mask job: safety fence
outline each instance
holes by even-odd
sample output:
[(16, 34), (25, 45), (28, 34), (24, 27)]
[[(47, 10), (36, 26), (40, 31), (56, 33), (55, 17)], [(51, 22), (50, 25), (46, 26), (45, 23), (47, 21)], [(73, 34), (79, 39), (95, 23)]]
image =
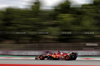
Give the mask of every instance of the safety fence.
[[(56, 50), (46, 50), (44, 51), (0, 51), (0, 55), (14, 55), (27, 56), (31, 56), (44, 54), (49, 53), (56, 53), (58, 51)], [(65, 51), (60, 51), (66, 53), (77, 52), (78, 54), (78, 56), (100, 56), (100, 50), (63, 50)]]
[(0, 44), (0, 50), (100, 50), (100, 43), (34, 43), (32, 44)]

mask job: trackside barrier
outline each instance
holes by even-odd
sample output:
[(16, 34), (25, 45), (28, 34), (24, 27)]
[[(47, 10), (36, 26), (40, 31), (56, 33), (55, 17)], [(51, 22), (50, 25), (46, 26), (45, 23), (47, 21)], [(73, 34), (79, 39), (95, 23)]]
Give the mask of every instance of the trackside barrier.
[[(56, 53), (57, 51), (52, 50), (48, 51), (50, 50), (46, 51), (0, 51), (0, 55), (15, 55), (28, 56), (38, 55), (45, 54), (49, 52), (50, 53)], [(100, 56), (100, 50), (77, 50), (73, 51), (75, 50), (72, 50), (68, 51), (60, 51), (66, 53), (77, 52), (78, 54), (78, 56)]]

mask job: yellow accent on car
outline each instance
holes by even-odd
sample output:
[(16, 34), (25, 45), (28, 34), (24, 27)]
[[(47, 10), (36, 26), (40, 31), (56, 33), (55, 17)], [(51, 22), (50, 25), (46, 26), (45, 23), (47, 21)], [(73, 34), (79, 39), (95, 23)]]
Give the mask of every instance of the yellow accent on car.
[(53, 56), (54, 59), (56, 56)]

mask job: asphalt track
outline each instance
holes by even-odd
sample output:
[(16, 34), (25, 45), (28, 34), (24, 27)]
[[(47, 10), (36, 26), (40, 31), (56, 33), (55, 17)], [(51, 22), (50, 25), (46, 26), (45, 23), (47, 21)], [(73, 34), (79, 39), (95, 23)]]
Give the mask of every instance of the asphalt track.
[(73, 61), (69, 60), (71, 61), (61, 60), (39, 60), (25, 59), (21, 60), (23, 59), (0, 59), (0, 64), (36, 64), (49, 65), (100, 65), (100, 60), (75, 60)]

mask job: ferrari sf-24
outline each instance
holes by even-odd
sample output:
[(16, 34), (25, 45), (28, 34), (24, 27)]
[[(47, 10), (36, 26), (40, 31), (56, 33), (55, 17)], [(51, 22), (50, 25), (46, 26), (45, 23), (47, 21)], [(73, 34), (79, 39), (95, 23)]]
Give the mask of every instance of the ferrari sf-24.
[(70, 53), (65, 53), (59, 52), (57, 53), (48, 53), (44, 55), (40, 55), (35, 57), (36, 60), (46, 60), (44, 59), (49, 60), (58, 60), (62, 59), (67, 60), (76, 60), (77, 58), (77, 56), (78, 54), (74, 52)]

